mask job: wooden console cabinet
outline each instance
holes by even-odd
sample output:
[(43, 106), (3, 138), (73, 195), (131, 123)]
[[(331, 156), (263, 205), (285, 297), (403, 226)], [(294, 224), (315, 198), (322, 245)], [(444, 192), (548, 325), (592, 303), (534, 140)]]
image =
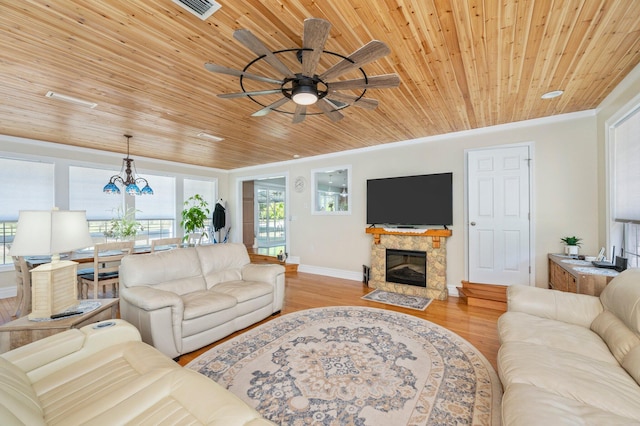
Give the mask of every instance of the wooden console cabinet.
[[(598, 270), (597, 268), (591, 267), (589, 262), (582, 262), (559, 255), (549, 254), (549, 267), (548, 271), (549, 279), (549, 288), (562, 291), (599, 296), (606, 286), (617, 274), (615, 271), (606, 269)], [(589, 269), (590, 273), (586, 273), (583, 268)]]

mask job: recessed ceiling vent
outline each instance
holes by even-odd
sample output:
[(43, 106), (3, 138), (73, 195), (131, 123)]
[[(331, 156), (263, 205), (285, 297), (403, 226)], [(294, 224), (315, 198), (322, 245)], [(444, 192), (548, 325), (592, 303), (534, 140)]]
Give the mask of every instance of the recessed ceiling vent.
[(222, 6), (220, 4), (212, 0), (171, 0), (176, 4), (184, 8), (184, 9), (197, 16), (202, 20), (206, 20), (208, 18)]

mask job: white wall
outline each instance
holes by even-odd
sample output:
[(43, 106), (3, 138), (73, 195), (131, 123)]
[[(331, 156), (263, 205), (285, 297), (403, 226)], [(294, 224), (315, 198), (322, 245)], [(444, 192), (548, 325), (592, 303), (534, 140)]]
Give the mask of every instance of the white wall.
[[(366, 179), (374, 178), (453, 171), (454, 213), (453, 236), (447, 240), (447, 286), (456, 288), (465, 277), (464, 206), (464, 178), (465, 150), (469, 149), (526, 142), (534, 142), (533, 175), (534, 179), (535, 267), (536, 286), (547, 286), (547, 253), (561, 251), (560, 237), (576, 234), (584, 239), (583, 253), (595, 253), (599, 246), (597, 229), (598, 215), (597, 192), (583, 189), (597, 187), (597, 156), (596, 119), (594, 110), (580, 113), (495, 127), (353, 151), (308, 159), (301, 159), (275, 165), (232, 171), (228, 182), (235, 189), (237, 179), (252, 175), (288, 173), (291, 192), (288, 215), (294, 218), (290, 223), (290, 255), (300, 259), (300, 270), (357, 279), (361, 278), (362, 264), (369, 265), (372, 237), (366, 233)], [(320, 216), (311, 214), (311, 190), (309, 186), (301, 195), (293, 190), (292, 186), (296, 176), (303, 176), (311, 183), (311, 169), (352, 164), (352, 214), (348, 216)], [(229, 189), (230, 201), (234, 206), (237, 201), (237, 192)]]

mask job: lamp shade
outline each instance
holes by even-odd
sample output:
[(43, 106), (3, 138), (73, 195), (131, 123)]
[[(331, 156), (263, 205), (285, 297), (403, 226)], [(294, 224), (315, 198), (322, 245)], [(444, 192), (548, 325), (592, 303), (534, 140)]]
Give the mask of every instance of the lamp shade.
[(17, 256), (53, 255), (88, 247), (94, 245), (89, 232), (85, 211), (48, 210), (50, 211), (20, 211), (15, 237), (10, 249), (10, 255)]

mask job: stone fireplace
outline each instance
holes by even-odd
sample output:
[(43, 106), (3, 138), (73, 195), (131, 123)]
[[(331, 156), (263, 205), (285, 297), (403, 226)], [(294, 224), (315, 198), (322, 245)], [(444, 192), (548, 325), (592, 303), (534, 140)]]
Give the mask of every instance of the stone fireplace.
[[(446, 300), (448, 296), (446, 281), (446, 238), (451, 235), (451, 230), (426, 230), (416, 229), (405, 232), (401, 230), (394, 230), (379, 228), (368, 228), (366, 232), (374, 235), (371, 251), (371, 261), (370, 276), (368, 284), (370, 287), (408, 295), (421, 296), (439, 300)], [(387, 279), (387, 250), (393, 252), (424, 253), (425, 261), (425, 286), (410, 284), (394, 282)], [(412, 263), (411, 270), (419, 270), (421, 267), (415, 267), (416, 259), (404, 263)], [(398, 264), (402, 263), (402, 259), (392, 261)]]

